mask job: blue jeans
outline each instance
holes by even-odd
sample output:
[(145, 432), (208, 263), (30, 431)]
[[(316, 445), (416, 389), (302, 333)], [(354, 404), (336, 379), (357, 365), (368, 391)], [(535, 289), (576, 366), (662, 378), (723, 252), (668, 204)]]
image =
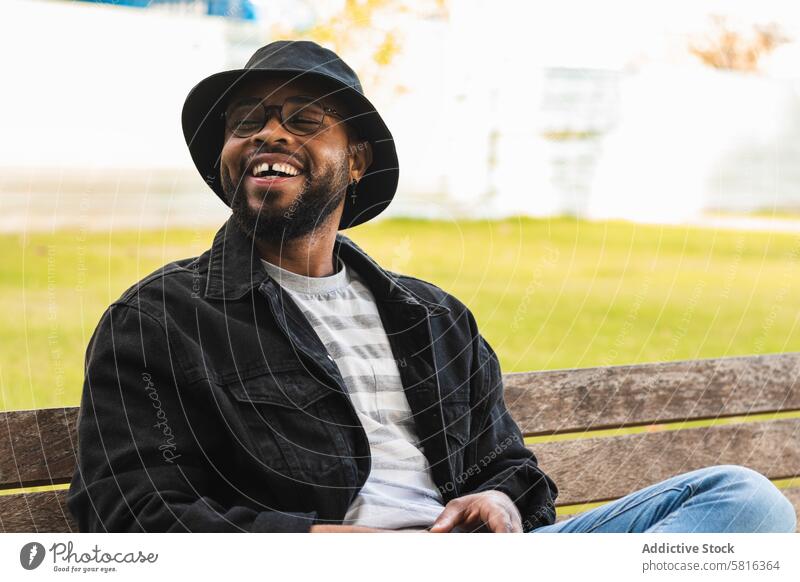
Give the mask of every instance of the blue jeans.
[(622, 498), (558, 523), (534, 529), (531, 533), (603, 533), (686, 532), (709, 533), (751, 532), (794, 532), (796, 527), (796, 515), (792, 504), (768, 479), (756, 471), (738, 465), (719, 465), (684, 473), (632, 493)]

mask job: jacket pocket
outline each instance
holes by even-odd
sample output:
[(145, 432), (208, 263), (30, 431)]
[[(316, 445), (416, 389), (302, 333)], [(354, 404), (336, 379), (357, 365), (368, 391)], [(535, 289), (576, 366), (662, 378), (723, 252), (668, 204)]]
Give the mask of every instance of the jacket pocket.
[(234, 398), (242, 403), (267, 404), (291, 410), (303, 410), (318, 400), (338, 390), (317, 381), (302, 368), (261, 371), (242, 376), (238, 379), (227, 384)]
[(256, 457), (270, 469), (282, 474), (304, 479), (311, 478), (326, 472), (338, 465), (341, 452), (336, 447), (337, 440), (333, 433), (337, 423), (328, 413), (329, 408), (323, 405), (323, 401), (339, 391), (335, 388), (315, 379), (302, 367), (287, 369), (272, 369), (243, 375), (225, 384), (226, 389), (236, 402), (236, 406)]

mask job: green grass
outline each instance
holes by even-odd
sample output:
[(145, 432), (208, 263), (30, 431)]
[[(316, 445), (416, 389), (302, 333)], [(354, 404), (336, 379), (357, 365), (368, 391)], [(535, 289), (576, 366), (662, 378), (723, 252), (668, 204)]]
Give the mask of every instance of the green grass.
[[(504, 372), (620, 364), (800, 350), (800, 235), (635, 225), (621, 222), (588, 222), (564, 218), (549, 220), (522, 219), (458, 222), (393, 219), (345, 231), (386, 268), (430, 280), (464, 301), (474, 312), (481, 330), (499, 355)], [(210, 246), (214, 230), (189, 230), (98, 233), (76, 231), (0, 235), (4, 250), (0, 266), (0, 410), (78, 404), (82, 384), (82, 365), (87, 342), (104, 308), (131, 284), (170, 260), (196, 255)]]

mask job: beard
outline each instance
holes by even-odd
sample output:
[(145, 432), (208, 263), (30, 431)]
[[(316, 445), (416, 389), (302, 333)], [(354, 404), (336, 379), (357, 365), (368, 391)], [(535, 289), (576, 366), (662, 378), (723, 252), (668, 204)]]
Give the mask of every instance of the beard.
[(268, 205), (272, 195), (268, 190), (263, 196), (259, 210), (252, 209), (249, 204), (247, 195), (243, 187), (236, 187), (227, 170), (223, 168), (221, 174), (221, 182), (224, 192), (231, 204), (233, 218), (246, 235), (257, 241), (278, 246), (289, 241), (311, 236), (315, 231), (327, 223), (346, 195), (349, 182), (349, 175), (346, 157), (344, 156), (322, 170), (306, 176), (300, 192), (287, 209), (272, 209)]

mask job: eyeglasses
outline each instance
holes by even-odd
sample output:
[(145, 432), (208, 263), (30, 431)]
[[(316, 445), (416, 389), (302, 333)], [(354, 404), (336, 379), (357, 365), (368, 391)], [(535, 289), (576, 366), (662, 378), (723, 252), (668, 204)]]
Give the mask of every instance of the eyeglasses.
[(247, 98), (236, 101), (230, 105), (222, 115), (225, 121), (226, 128), (236, 136), (242, 138), (249, 137), (261, 131), (269, 119), (269, 115), (272, 110), (277, 110), (279, 120), (283, 128), (296, 135), (302, 136), (312, 134), (321, 128), (327, 115), (336, 116), (342, 118), (334, 109), (322, 106), (318, 99), (308, 96), (293, 96), (288, 98), (280, 105), (265, 105), (261, 99), (255, 98)]

